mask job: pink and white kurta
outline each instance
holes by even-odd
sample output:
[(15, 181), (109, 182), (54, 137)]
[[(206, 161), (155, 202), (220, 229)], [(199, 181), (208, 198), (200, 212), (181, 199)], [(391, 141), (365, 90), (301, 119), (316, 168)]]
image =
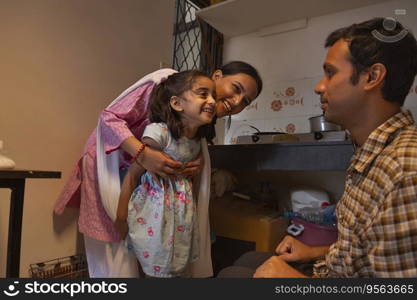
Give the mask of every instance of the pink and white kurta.
[[(97, 127), (88, 139), (81, 158), (77, 163), (68, 181), (60, 194), (54, 209), (57, 214), (62, 214), (66, 206), (80, 208), (79, 222), (79, 231), (91, 238), (106, 242), (119, 242), (120, 238), (113, 225), (112, 220), (104, 207), (99, 187), (99, 178), (97, 170), (97, 147)], [(147, 110), (152, 89), (159, 83), (161, 79), (176, 71), (168, 69), (163, 69), (147, 75), (150, 79), (143, 82), (144, 78), (140, 80), (140, 84), (136, 84), (127, 90), (101, 113), (99, 123), (101, 135), (101, 142), (107, 155), (120, 148), (121, 143), (126, 139), (132, 136), (139, 138), (143, 135), (144, 128), (150, 123), (147, 117)], [(200, 235), (200, 259), (191, 266), (191, 274), (195, 277), (212, 277), (211, 250), (208, 213), (210, 180), (210, 162), (207, 145), (203, 140), (202, 149), (205, 164), (200, 179), (200, 189), (198, 193), (198, 205), (197, 210)], [(120, 153), (118, 162), (120, 167), (128, 167), (130, 156)]]
[[(115, 242), (120, 241), (120, 238), (115, 230), (112, 220), (107, 214), (103, 206), (100, 195), (98, 183), (96, 149), (96, 131), (95, 129), (88, 139), (83, 151), (83, 155), (76, 165), (55, 206), (55, 212), (60, 215), (64, 210), (66, 206), (80, 207), (79, 226), (80, 232), (92, 238), (103, 241), (110, 242)], [(141, 137), (145, 128), (149, 123), (147, 116), (147, 108), (150, 94), (156, 83), (150, 82), (137, 88), (127, 95), (123, 100), (116, 103), (102, 112), (100, 116), (102, 127), (101, 129), (105, 148), (107, 154), (119, 148), (121, 143), (126, 139), (132, 136)], [(120, 167), (129, 167), (129, 157), (121, 154), (120, 161)]]

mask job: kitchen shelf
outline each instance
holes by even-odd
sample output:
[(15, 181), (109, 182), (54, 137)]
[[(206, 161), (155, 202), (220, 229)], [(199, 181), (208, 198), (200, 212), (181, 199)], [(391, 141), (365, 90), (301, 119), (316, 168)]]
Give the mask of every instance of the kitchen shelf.
[(334, 141), (332, 142), (294, 142), (270, 144), (229, 145), (213, 145), (209, 146), (212, 168), (222, 168), (234, 170), (252, 170), (256, 171), (265, 170), (303, 170), (326, 171), (345, 171), (349, 165), (353, 152), (353, 147), (350, 141)]
[(270, 26), (308, 18), (316, 17), (345, 10), (353, 9), (388, 1), (389, 0), (352, 0), (348, 1), (334, 0), (297, 0), (293, 1), (285, 0), (228, 0), (197, 11), (197, 15), (226, 36), (230, 37), (250, 33)]

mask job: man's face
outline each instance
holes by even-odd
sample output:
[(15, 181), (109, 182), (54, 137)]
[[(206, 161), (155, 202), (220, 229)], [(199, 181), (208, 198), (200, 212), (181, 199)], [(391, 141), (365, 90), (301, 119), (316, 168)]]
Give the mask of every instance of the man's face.
[(359, 81), (355, 86), (351, 82), (351, 78), (353, 70), (353, 66), (349, 60), (350, 53), (348, 47), (348, 43), (343, 40), (338, 40), (328, 51), (323, 66), (324, 72), (324, 76), (316, 86), (315, 91), (320, 97), (321, 107), (327, 121), (339, 124), (348, 129), (352, 125), (360, 121), (359, 117), (364, 104), (364, 94), (362, 88), (365, 76), (359, 76)]

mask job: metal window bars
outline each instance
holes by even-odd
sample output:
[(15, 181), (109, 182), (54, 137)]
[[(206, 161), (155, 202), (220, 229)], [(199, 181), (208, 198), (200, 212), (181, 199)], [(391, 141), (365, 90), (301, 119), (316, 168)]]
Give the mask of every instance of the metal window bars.
[(174, 30), (174, 42), (173, 65), (173, 69), (180, 71), (192, 69), (197, 69), (200, 67), (201, 45), (201, 32), (195, 14), (199, 7), (190, 1), (186, 0), (176, 0), (176, 20)]
[(209, 74), (222, 65), (223, 39), (223, 35), (201, 19), (196, 17), (196, 12), (201, 8), (209, 6), (212, 1), (206, 0), (176, 0), (176, 20), (174, 30), (173, 68), (179, 71), (194, 69), (198, 69)]

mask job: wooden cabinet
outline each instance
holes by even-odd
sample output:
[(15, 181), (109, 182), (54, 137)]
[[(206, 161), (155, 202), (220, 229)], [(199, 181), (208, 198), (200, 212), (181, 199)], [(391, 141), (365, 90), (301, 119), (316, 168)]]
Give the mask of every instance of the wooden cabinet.
[(294, 1), (284, 0), (229, 0), (197, 11), (197, 15), (202, 18), (208, 23), (222, 33), (227, 37), (237, 36), (260, 30), (271, 26), (324, 15), (346, 10), (353, 9), (388, 1), (389, 0), (355, 0), (345, 1), (323, 0), (298, 0)]
[(261, 206), (248, 201), (233, 197), (231, 193), (220, 198), (212, 200), (210, 204), (210, 222), (212, 229), (218, 236), (255, 243), (255, 250), (267, 252), (273, 251), (280, 240), (285, 236), (288, 225), (288, 218), (279, 217), (271, 211), (266, 210)]

